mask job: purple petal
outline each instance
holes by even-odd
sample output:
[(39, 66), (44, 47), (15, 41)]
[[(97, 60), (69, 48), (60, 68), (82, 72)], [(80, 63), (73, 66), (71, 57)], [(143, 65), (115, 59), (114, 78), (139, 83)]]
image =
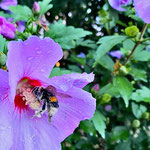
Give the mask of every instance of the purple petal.
[(122, 54), (120, 51), (121, 50), (117, 50), (115, 51), (109, 52), (109, 54), (113, 57), (115, 57), (119, 59), (124, 56)]
[(51, 39), (49, 38), (41, 39), (36, 36), (32, 36), (23, 42), (24, 41), (15, 41), (9, 42), (8, 47), (8, 52), (7, 67), (9, 71), (9, 82), (11, 89), (11, 94), (12, 96), (11, 101), (13, 101), (15, 96), (17, 83), (24, 77), (27, 77), (35, 79), (43, 80), (48, 78), (51, 71), (51, 70), (56, 63), (58, 61), (62, 58), (63, 54), (61, 47)]
[(2, 2), (0, 2), (0, 7), (5, 10), (8, 10), (8, 6), (16, 6), (17, 4), (17, 0), (2, 0)]
[(21, 120), (19, 115), (15, 114), (12, 116), (13, 118), (12, 126), (13, 130), (14, 137), (13, 140), (13, 145), (11, 148), (11, 150), (16, 150), (14, 149), (21, 150), (48, 150), (46, 149), (55, 150), (60, 150), (61, 148), (59, 135), (57, 129), (52, 125), (48, 122), (48, 117), (45, 115), (42, 116), (42, 118), (32, 118), (33, 113), (32, 115), (30, 112), (23, 112), (21, 116)]
[(126, 9), (122, 7), (122, 5), (126, 5), (130, 4), (132, 0), (108, 0), (108, 1), (112, 8), (113, 8), (119, 11), (125, 11)]
[(17, 28), (19, 32), (24, 32), (25, 28), (25, 22), (23, 21), (17, 21), (16, 23), (18, 27), (19, 28)]
[(71, 89), (66, 92), (62, 93), (64, 94), (68, 94), (72, 97), (68, 97), (66, 98), (60, 95), (59, 96), (58, 98), (59, 102), (59, 107), (58, 111), (52, 118), (52, 123), (59, 133), (62, 141), (68, 136), (73, 133), (73, 132), (78, 126), (80, 121), (82, 120), (89, 119), (93, 116), (96, 106), (96, 101), (91, 95), (91, 94), (81, 89), (76, 87), (72, 87)]
[(71, 74), (66, 74), (61, 76), (57, 76), (50, 79), (49, 83), (50, 85), (54, 85), (56, 88), (60, 88), (61, 90), (66, 91), (72, 87), (75, 87), (82, 88), (88, 84), (88, 83), (93, 81), (94, 79), (94, 74), (92, 73), (89, 74), (85, 73), (80, 74), (78, 73), (73, 73)]
[(4, 17), (0, 16), (0, 34), (1, 34), (5, 37), (9, 39), (11, 39), (15, 38), (15, 33), (16, 29), (15, 25), (7, 21)]
[(0, 69), (0, 81), (1, 79), (0, 84), (0, 100), (2, 96), (3, 95), (7, 94), (8, 88), (9, 90), (8, 76), (8, 72), (7, 72), (4, 70)]
[(150, 12), (149, 14), (150, 6), (150, 1), (148, 0), (134, 0), (134, 4), (137, 15), (146, 23), (150, 23)]
[(13, 136), (11, 123), (12, 119), (8, 110), (9, 110), (9, 106), (7, 102), (5, 101), (0, 101), (0, 117), (1, 115), (0, 120), (0, 149), (3, 150), (10, 150), (13, 143), (12, 138), (13, 140)]

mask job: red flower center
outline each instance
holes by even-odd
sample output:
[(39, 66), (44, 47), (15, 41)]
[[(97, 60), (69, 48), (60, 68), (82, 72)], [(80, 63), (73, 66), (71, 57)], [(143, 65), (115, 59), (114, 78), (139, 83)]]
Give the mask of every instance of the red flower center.
[(31, 79), (27, 77), (23, 77), (25, 78), (22, 78), (19, 82), (17, 86), (16, 94), (14, 104), (15, 102), (15, 107), (21, 114), (22, 109), (24, 111), (28, 109), (28, 105), (31, 108), (36, 110), (39, 106), (39, 104), (36, 104), (36, 98), (34, 94), (32, 92), (33, 88), (37, 86), (41, 86), (42, 85), (40, 81), (38, 80)]

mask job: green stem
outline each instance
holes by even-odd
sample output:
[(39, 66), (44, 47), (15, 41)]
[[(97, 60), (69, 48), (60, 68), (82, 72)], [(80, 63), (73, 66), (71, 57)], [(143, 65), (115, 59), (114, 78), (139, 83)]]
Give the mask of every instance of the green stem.
[(130, 59), (138, 46), (142, 41), (143, 36), (147, 28), (148, 24), (144, 24), (143, 28), (139, 37), (139, 39), (135, 44), (131, 52), (125, 61), (123, 65), (126, 65), (127, 63)]

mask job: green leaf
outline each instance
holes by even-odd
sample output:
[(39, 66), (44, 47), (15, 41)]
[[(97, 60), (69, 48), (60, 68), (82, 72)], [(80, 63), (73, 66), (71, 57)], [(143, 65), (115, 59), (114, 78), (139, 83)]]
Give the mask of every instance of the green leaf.
[(97, 49), (95, 54), (94, 55), (95, 62), (94, 65), (95, 66), (105, 54), (109, 51), (116, 45), (123, 42), (127, 37), (125, 36), (118, 35), (116, 36), (106, 36), (102, 38), (98, 41), (98, 44), (101, 44)]
[(12, 17), (10, 16), (12, 15), (8, 13), (4, 13), (3, 11), (0, 11), (0, 16), (2, 16), (6, 18)]
[(60, 76), (64, 74), (68, 74), (72, 73), (72, 71), (58, 68), (55, 67), (55, 69), (54, 67), (50, 75), (50, 78), (54, 76)]
[(139, 61), (146, 61), (150, 60), (150, 52), (145, 50), (141, 50), (143, 51), (139, 51), (138, 53), (134, 53), (133, 58), (134, 60)]
[(91, 33), (91, 32), (84, 30), (81, 28), (75, 28), (72, 26), (67, 26), (65, 25), (60, 21), (56, 22), (54, 24), (50, 24), (50, 27), (49, 25), (50, 30), (47, 32), (45, 32), (45, 36), (48, 36), (52, 38), (56, 42), (60, 44), (63, 49), (67, 49), (74, 48), (75, 46), (75, 40), (77, 40), (86, 36), (86, 35), (90, 35)]
[(150, 103), (150, 89), (144, 86), (141, 87), (143, 88), (136, 90), (137, 91), (133, 93), (131, 99), (136, 101), (137, 102), (146, 102)]
[(129, 137), (129, 129), (128, 131), (127, 127), (122, 126), (118, 126), (116, 127), (115, 127), (112, 129), (111, 142), (117, 141), (118, 140), (122, 140), (120, 139), (125, 140)]
[(90, 48), (95, 49), (97, 48), (97, 46), (95, 42), (96, 41), (88, 40), (80, 39), (76, 41), (76, 44), (81, 46)]
[(9, 6), (9, 9), (12, 13), (12, 17), (14, 20), (14, 22), (21, 20), (24, 21), (28, 21), (33, 15), (31, 9), (29, 7), (20, 5), (16, 5), (18, 6)]
[(40, 6), (40, 15), (44, 15), (47, 11), (53, 7), (53, 5), (52, 4), (48, 4), (53, 0), (42, 0), (44, 1), (39, 1), (38, 3)]
[(115, 150), (131, 150), (131, 142), (122, 142), (118, 144), (115, 148)]
[(127, 78), (118, 76), (114, 78), (113, 81), (114, 86), (117, 87), (118, 91), (119, 91), (121, 96), (123, 97), (126, 107), (128, 107), (130, 97), (131, 97), (133, 89), (133, 86), (132, 85)]
[(134, 78), (134, 80), (141, 80), (145, 82), (147, 82), (147, 78), (146, 71), (141, 69), (136, 68), (133, 66), (131, 66), (131, 71), (130, 69), (129, 74), (131, 74)]
[(106, 55), (105, 55), (97, 62), (105, 68), (111, 71), (113, 71), (114, 70), (113, 65), (114, 67), (114, 63), (110, 56)]
[(69, 59), (71, 61), (77, 63), (79, 63), (84, 66), (86, 62), (85, 63), (85, 58), (80, 57), (76, 57), (78, 56), (72, 54)]
[(106, 127), (105, 123), (106, 119), (104, 115), (100, 112), (99, 111), (95, 111), (94, 118), (93, 116), (92, 120), (96, 129), (101, 135), (104, 139), (105, 137), (105, 131)]
[(101, 95), (105, 93), (109, 94), (113, 96), (118, 96), (119, 95), (119, 91), (118, 90), (113, 84), (110, 83), (100, 89), (99, 94)]
[(6, 39), (2, 37), (4, 36), (0, 35), (0, 52), (3, 52), (6, 42)]
[(132, 111), (135, 117), (137, 118), (141, 118), (143, 113), (146, 112), (147, 109), (144, 105), (140, 104), (140, 105), (133, 102), (132, 101), (131, 107), (132, 105)]

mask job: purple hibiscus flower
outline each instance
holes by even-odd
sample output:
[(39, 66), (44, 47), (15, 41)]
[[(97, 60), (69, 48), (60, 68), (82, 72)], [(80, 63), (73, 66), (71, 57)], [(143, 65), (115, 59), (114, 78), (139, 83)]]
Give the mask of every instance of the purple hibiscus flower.
[(150, 12), (149, 14), (150, 6), (150, 1), (148, 0), (134, 0), (134, 5), (137, 15), (146, 23), (150, 23)]
[(122, 7), (122, 5), (126, 6), (127, 5), (130, 3), (131, 3), (132, 0), (108, 0), (108, 1), (112, 8), (113, 8), (119, 11), (125, 11), (126, 9)]
[(0, 3), (0, 8), (5, 9), (3, 10), (8, 10), (8, 6), (16, 6), (17, 4), (17, 0), (2, 0)]
[(113, 57), (115, 57), (119, 59), (124, 56), (122, 54), (120, 51), (121, 50), (117, 50), (115, 51), (109, 52), (109, 54)]
[(5, 38), (10, 39), (14, 39), (15, 37), (15, 33), (16, 29), (15, 25), (7, 21), (4, 17), (0, 16), (0, 34), (4, 36)]
[[(81, 89), (87, 84), (93, 81), (95, 75), (85, 73), (81, 74), (75, 73), (65, 75), (51, 78), (48, 78), (49, 74), (56, 62), (57, 62), (62, 58), (63, 54), (61, 47), (50, 38), (41, 39), (36, 36), (31, 36), (25, 41), (15, 41), (9, 42), (8, 47), (8, 53), (7, 66), (8, 72), (0, 69), (0, 117), (0, 149), (11, 150), (48, 150), (60, 150), (61, 148), (60, 143), (68, 136), (73, 133), (74, 129), (78, 126), (81, 120), (89, 119), (92, 117), (95, 110), (96, 101), (91, 95), (91, 94)], [(46, 111), (40, 114), (42, 116), (37, 116), (33, 117), (35, 114), (36, 110), (44, 106), (44, 100), (39, 102), (36, 98), (37, 95), (41, 97), (42, 96), (34, 93), (37, 88), (42, 89), (46, 89), (47, 86), (51, 89), (51, 94), (50, 98), (46, 103), (46, 107), (48, 108), (49, 100), (52, 104), (51, 108), (55, 107), (54, 104), (59, 104), (58, 111), (52, 117), (50, 123), (48, 120), (49, 113)]]

